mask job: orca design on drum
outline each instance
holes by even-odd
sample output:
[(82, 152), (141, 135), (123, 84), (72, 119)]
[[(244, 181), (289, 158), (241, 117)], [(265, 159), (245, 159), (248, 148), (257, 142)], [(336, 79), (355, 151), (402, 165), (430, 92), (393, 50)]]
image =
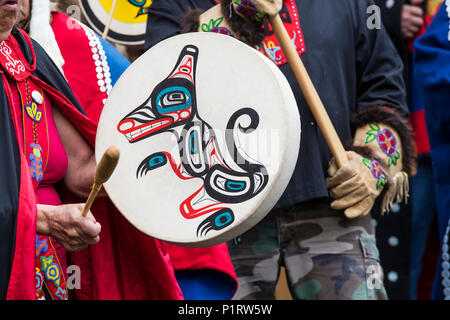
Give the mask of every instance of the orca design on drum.
[[(225, 160), (218, 146), (214, 129), (200, 117), (197, 110), (195, 78), (199, 52), (197, 46), (187, 45), (183, 49), (170, 75), (156, 86), (147, 100), (123, 118), (117, 126), (118, 131), (124, 135), (131, 144), (163, 132), (171, 132), (176, 136), (178, 143), (179, 158), (166, 151), (152, 153), (141, 162), (136, 171), (136, 177), (140, 179), (151, 171), (169, 164), (176, 175), (182, 180), (198, 178), (203, 179), (203, 185), (180, 204), (179, 208), (183, 218), (192, 219), (209, 214), (197, 227), (197, 236), (203, 236), (212, 230), (221, 230), (231, 225), (235, 219), (233, 212), (228, 204), (242, 203), (258, 195), (267, 185), (269, 178), (266, 167), (248, 156), (237, 142), (235, 135), (238, 130), (244, 133), (252, 133), (259, 125), (259, 114), (250, 107), (241, 108), (232, 115), (228, 121), (225, 136), (225, 140), (228, 151), (235, 164), (240, 170), (234, 170)], [(244, 118), (251, 119), (244, 125), (240, 119)]]

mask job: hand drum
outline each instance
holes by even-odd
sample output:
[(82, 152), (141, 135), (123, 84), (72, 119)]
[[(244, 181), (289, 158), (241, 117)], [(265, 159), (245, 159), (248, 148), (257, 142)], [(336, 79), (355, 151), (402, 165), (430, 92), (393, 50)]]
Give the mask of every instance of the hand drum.
[(115, 205), (134, 226), (148, 235), (177, 245), (193, 247), (210, 246), (230, 240), (248, 230), (263, 218), (274, 206), (287, 186), (297, 161), (300, 144), (300, 118), (295, 99), (287, 81), (276, 65), (257, 51), (231, 37), (210, 33), (189, 33), (170, 38), (153, 47), (131, 65), (114, 87), (101, 115), (96, 142), (96, 156), (98, 160), (109, 145), (115, 145), (121, 150), (121, 159), (113, 176), (104, 186)]

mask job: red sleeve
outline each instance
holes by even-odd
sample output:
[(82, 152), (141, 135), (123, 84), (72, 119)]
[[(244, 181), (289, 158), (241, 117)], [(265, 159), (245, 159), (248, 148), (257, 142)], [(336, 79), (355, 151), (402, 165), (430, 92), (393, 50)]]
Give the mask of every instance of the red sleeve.
[(168, 244), (169, 253), (175, 270), (191, 270), (210, 269), (222, 272), (228, 275), (235, 281), (237, 287), (237, 278), (229, 254), (228, 249), (226, 244), (222, 244), (210, 247), (200, 248), (186, 248)]

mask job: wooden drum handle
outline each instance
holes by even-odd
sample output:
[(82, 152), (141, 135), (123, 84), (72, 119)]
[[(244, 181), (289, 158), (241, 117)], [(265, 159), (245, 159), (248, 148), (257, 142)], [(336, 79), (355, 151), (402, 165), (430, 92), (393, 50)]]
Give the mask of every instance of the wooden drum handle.
[(114, 171), (117, 165), (120, 156), (120, 152), (118, 148), (113, 145), (106, 150), (97, 166), (95, 171), (94, 182), (90, 193), (82, 212), (82, 216), (85, 217), (96, 197), (103, 185), (110, 177)]
[(108, 17), (107, 23), (106, 23), (102, 37), (104, 39), (106, 39), (109, 32), (110, 28), (113, 18), (117, 5), (117, 1), (119, 0), (114, 0), (111, 7)]
[(334, 127), (318, 94), (314, 86), (300, 57), (291, 41), (290, 37), (279, 15), (269, 18), (274, 32), (279, 42), (281, 47), (303, 93), (313, 115), (332, 153), (336, 160), (339, 167), (342, 167), (348, 160), (346, 152)]

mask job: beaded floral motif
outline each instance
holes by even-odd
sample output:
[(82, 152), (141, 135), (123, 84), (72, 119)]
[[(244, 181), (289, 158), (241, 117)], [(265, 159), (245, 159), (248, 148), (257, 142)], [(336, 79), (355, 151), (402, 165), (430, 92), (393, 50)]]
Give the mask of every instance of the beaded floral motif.
[(252, 0), (233, 0), (234, 4), (236, 5), (236, 9), (238, 13), (246, 17), (248, 17), (252, 20), (258, 23), (264, 23), (265, 20), (267, 16), (264, 12), (259, 12), (256, 6), (253, 2)]
[(220, 26), (224, 19), (225, 18), (221, 17), (219, 18), (210, 20), (209, 23), (203, 23), (201, 26), (201, 30), (204, 32), (212, 32), (230, 36), (232, 36), (232, 35), (231, 31), (226, 28), (222, 26)]
[(56, 285), (54, 286), (59, 287), (60, 281), (60, 272), (59, 268), (57, 264), (53, 262), (53, 255), (52, 255), (48, 257), (41, 256), (40, 258), (41, 264), (41, 271), (43, 271), (46, 279), (51, 281)]
[(31, 178), (36, 180), (36, 182), (40, 182), (42, 180), (43, 176), (43, 168), (42, 151), (43, 153), (42, 147), (38, 144), (32, 143), (30, 146), (32, 153), (29, 154), (30, 165), (29, 166)]
[[(36, 290), (36, 295), (37, 299), (43, 299), (50, 298), (56, 300), (67, 300), (68, 298), (66, 280), (54, 248), (51, 243), (50, 238), (38, 236), (36, 236), (36, 262), (35, 266)], [(44, 288), (46, 289), (44, 294)]]
[(44, 282), (43, 277), (39, 269), (40, 268), (35, 268), (36, 289), (36, 295), (37, 299), (42, 298), (44, 295), (42, 291), (43, 285)]
[(374, 177), (377, 181), (376, 187), (377, 191), (380, 187), (385, 187), (387, 181), (385, 176), (382, 171), (381, 166), (379, 162), (375, 160), (370, 160), (366, 158), (362, 158), (362, 161), (365, 166), (369, 169)]
[(44, 254), (48, 251), (48, 247), (47, 238), (42, 238), (44, 239), (40, 240), (39, 236), (36, 236), (36, 257), (38, 257), (42, 255), (40, 254)]
[(388, 129), (381, 129), (379, 124), (369, 123), (370, 130), (366, 132), (366, 138), (365, 142), (366, 144), (370, 143), (375, 140), (376, 140), (378, 144), (380, 149), (388, 156), (388, 166), (395, 165), (397, 164), (397, 160), (400, 158), (400, 154), (398, 151), (398, 143), (396, 138), (392, 132)]
[(67, 300), (67, 291), (64, 289), (60, 287), (58, 287), (57, 292), (56, 290), (55, 296), (59, 298), (61, 300)]
[(42, 112), (38, 109), (38, 105), (34, 102), (31, 102), (29, 105), (25, 106), (25, 110), (28, 117), (32, 120), (38, 123), (41, 121), (42, 117)]

